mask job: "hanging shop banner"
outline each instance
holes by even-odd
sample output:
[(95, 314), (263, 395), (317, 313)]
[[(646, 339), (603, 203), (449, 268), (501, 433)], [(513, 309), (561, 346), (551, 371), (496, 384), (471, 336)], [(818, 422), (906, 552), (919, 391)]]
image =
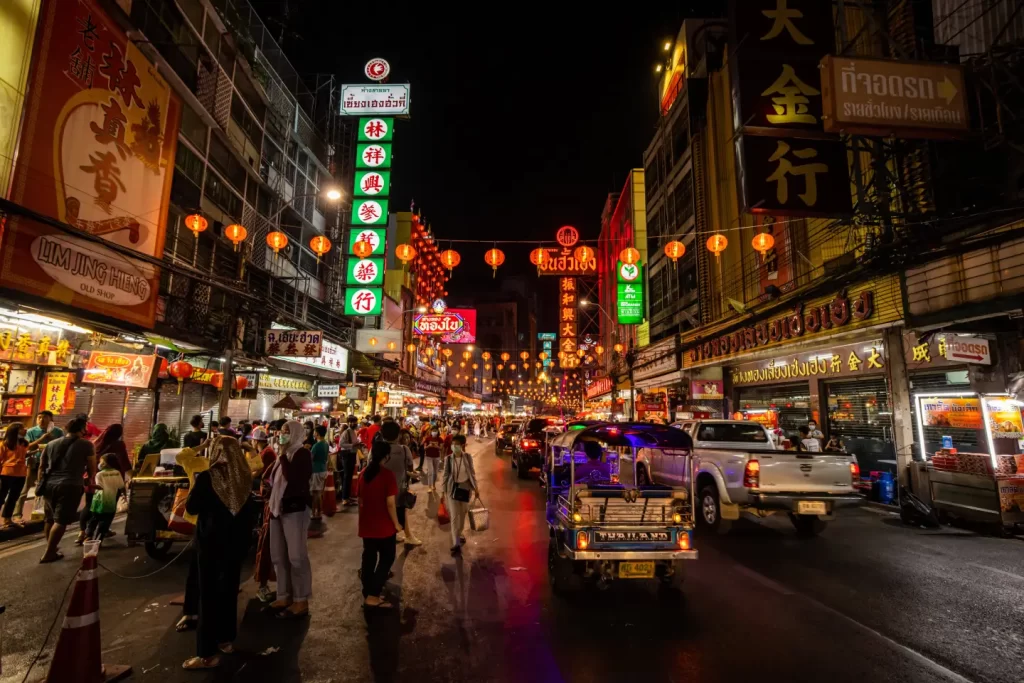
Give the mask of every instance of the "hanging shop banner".
[(851, 377), (885, 371), (887, 361), (884, 346), (880, 340), (842, 345), (776, 357), (733, 366), (730, 370), (733, 386), (786, 382), (814, 377), (831, 378)]
[(617, 295), (616, 300), (617, 320), (618, 324), (639, 324), (643, 322), (644, 314), (643, 284), (617, 283)]
[(896, 136), (903, 138), (944, 138), (961, 136), (969, 130), (968, 111), (962, 66), (929, 62), (909, 62), (862, 58), (852, 59), (827, 55), (821, 60), (822, 92), (824, 107), (824, 129), (829, 132), (885, 137)]
[(1017, 402), (1008, 398), (1004, 399), (988, 398), (986, 400), (989, 418), (990, 431), (993, 438), (1024, 439), (1024, 424), (1022, 420), (1021, 411)]
[(852, 211), (851, 189), (847, 164), (847, 151), (844, 142), (834, 140), (802, 139), (743, 135), (736, 142), (737, 156), (742, 173), (740, 179), (743, 209), (752, 213), (775, 214), (791, 216), (828, 216), (848, 214)]
[(341, 386), (338, 384), (320, 384), (318, 387), (317, 394), (319, 398), (335, 398), (340, 396), (341, 391)]
[[(95, 0), (68, 3), (51, 0), (43, 4), (38, 43), (45, 48), (35, 56), (10, 200), (117, 246), (147, 257), (162, 257), (181, 104), (161, 75)], [(32, 220), (11, 215), (5, 227), (0, 254), (0, 278), (7, 287), (148, 328), (154, 324), (160, 275), (157, 267)]]
[(355, 173), (354, 197), (365, 197), (386, 196), (390, 194), (390, 178), (391, 172), (386, 170), (382, 171), (374, 170), (362, 170)]
[(291, 357), (316, 358), (322, 354), (323, 331), (308, 331), (281, 329), (271, 329), (266, 331), (265, 338), (264, 353), (269, 356), (286, 356)]
[(75, 394), (72, 384), (73, 374), (68, 372), (52, 372), (45, 375), (43, 400), (45, 409), (57, 414), (64, 414), (70, 412), (75, 406)]
[(375, 258), (361, 259), (349, 257), (346, 278), (346, 285), (353, 286), (378, 286), (384, 283), (384, 258)]
[(108, 385), (121, 387), (144, 388), (149, 386), (158, 357), (154, 355), (142, 355), (101, 351), (91, 351), (83, 375), (83, 383)]
[(541, 332), (536, 334), (539, 341), (553, 341), (557, 340), (557, 333), (551, 332)]
[(544, 248), (546, 256), (543, 262), (538, 267), (539, 275), (572, 276), (590, 276), (597, 275), (597, 268), (596, 251), (591, 249), (591, 256), (585, 261), (579, 260), (572, 249), (568, 247), (559, 248)]
[(357, 142), (390, 142), (393, 137), (394, 127), (392, 118), (376, 117), (364, 117), (359, 119), (359, 123), (357, 131)]
[(344, 314), (351, 316), (376, 316), (381, 314), (383, 295), (383, 290), (379, 288), (350, 288), (345, 288), (345, 295)]
[(348, 369), (348, 350), (336, 343), (323, 338), (321, 346), (322, 350), (319, 356), (315, 357), (287, 356), (272, 356), (272, 359), (331, 371), (344, 374)]
[(18, 319), (0, 315), (0, 360), (28, 364), (55, 366), (69, 366), (74, 356), (71, 345), (78, 341), (75, 334), (54, 327), (33, 325)]
[(371, 250), (367, 256), (383, 256), (386, 251), (386, 229), (361, 228), (350, 231), (348, 254), (355, 254), (356, 244), (361, 242), (369, 245)]
[(694, 400), (722, 400), (724, 397), (724, 382), (721, 380), (693, 380), (691, 383), (691, 389), (690, 398)]
[(189, 381), (194, 383), (207, 385), (222, 384), (222, 372), (216, 369), (208, 368), (194, 367)]
[(846, 289), (833, 296), (820, 297), (792, 303), (787, 311), (753, 324), (710, 338), (698, 338), (696, 333), (683, 339), (685, 367), (795, 341), (873, 326), (895, 323), (903, 319), (903, 309), (898, 280), (891, 275)]
[(471, 344), (476, 342), (476, 309), (458, 309), (448, 308), (439, 313), (417, 314), (413, 321), (412, 330), (414, 335), (425, 336), (438, 336), (441, 343), (460, 343)]
[(354, 201), (352, 210), (351, 219), (353, 226), (374, 225), (387, 223), (388, 210), (388, 199), (362, 199)]
[(306, 394), (312, 389), (312, 382), (307, 379), (274, 375), (266, 373), (260, 373), (258, 376), (258, 388), (261, 390), (267, 390)]
[(341, 91), (340, 114), (344, 116), (360, 116), (375, 115), (400, 116), (409, 114), (410, 98), (410, 84), (342, 84)]
[(614, 388), (614, 383), (610, 377), (601, 377), (592, 381), (590, 385), (586, 389), (585, 395), (588, 400), (598, 396), (611, 392)]
[[(559, 283), (559, 315), (558, 319), (559, 331), (559, 365), (564, 369), (570, 369), (578, 366), (580, 360), (577, 354), (578, 348), (578, 290), (576, 277), (561, 277)], [(559, 241), (564, 244), (561, 234), (560, 229)]]
[(947, 360), (960, 363), (971, 363), (987, 365), (991, 365), (992, 361), (990, 350), (989, 341), (983, 338), (947, 335), (945, 339), (945, 346), (943, 354)]
[(18, 143), (18, 131), (21, 124), (30, 65), (41, 4), (41, 0), (20, 0), (14, 3), (8, 2), (5, 11), (0, 13), (0, 31), (3, 35), (3, 40), (0, 44), (0, 92), (5, 103), (0, 109), (0, 197), (6, 197)]
[(977, 397), (956, 398), (940, 397), (926, 397), (920, 397), (920, 401), (923, 423), (929, 427), (945, 427), (963, 429), (984, 429), (984, 424), (980, 401)]
[(10, 398), (5, 401), (4, 415), (12, 417), (27, 417), (33, 415), (33, 405), (34, 399), (31, 397), (22, 397), (18, 398)]

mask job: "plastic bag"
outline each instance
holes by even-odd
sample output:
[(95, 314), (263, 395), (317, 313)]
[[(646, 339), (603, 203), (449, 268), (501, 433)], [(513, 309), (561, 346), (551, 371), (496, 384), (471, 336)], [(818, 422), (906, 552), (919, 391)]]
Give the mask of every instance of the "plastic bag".
[(471, 531), (483, 531), (489, 529), (489, 509), (482, 507), (471, 509), (468, 513)]
[(445, 502), (442, 500), (439, 505), (437, 515), (438, 522), (440, 526), (450, 524), (451, 520)]
[(170, 518), (168, 521), (168, 529), (175, 532), (187, 535), (195, 533), (195, 525), (186, 518), (185, 506), (188, 498), (188, 490), (182, 489), (178, 489), (175, 493), (175, 498), (173, 504)]

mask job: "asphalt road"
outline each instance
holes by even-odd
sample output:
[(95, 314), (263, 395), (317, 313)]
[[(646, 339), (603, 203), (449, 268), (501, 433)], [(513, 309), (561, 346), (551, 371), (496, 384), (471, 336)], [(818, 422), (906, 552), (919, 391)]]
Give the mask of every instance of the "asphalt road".
[[(344, 681), (512, 681), (553, 682), (625, 681), (651, 675), (660, 681), (947, 681), (1018, 683), (1024, 679), (1024, 549), (1020, 540), (987, 537), (948, 528), (935, 531), (908, 529), (886, 513), (863, 510), (842, 517), (820, 539), (798, 540), (786, 520), (739, 526), (729, 537), (696, 537), (700, 559), (692, 564), (682, 594), (666, 593), (645, 582), (622, 582), (602, 593), (582, 593), (568, 600), (552, 596), (547, 581), (543, 495), (536, 481), (518, 481), (505, 456), (495, 458), (492, 440), (470, 444), (492, 522), (490, 531), (471, 534), (462, 559), (450, 558), (447, 532), (429, 518), (425, 494), (413, 514), (415, 527), (426, 544), (399, 555), (391, 588), (402, 602), (392, 613), (363, 614), (356, 571), (360, 552), (354, 514), (342, 513), (329, 520), (326, 537), (310, 541), (315, 593), (310, 621), (280, 624), (259, 613), (252, 581), (243, 583), (238, 650), (217, 673), (181, 672), (180, 663), (194, 652), (194, 636), (172, 630), (179, 611), (166, 603), (183, 588), (186, 556), (149, 579), (123, 579), (104, 571), (100, 580), (104, 662), (133, 664), (134, 680), (147, 682), (222, 681), (337, 683)], [(61, 595), (76, 570), (78, 552), (67, 542), (67, 562), (37, 566), (41, 541), (30, 538), (0, 546), (1, 603), (6, 604), (1, 682), (20, 681), (59, 610)], [(120, 535), (101, 554), (101, 562), (121, 575), (140, 576), (160, 568), (138, 547), (126, 547)], [(28, 680), (43, 679), (53, 639)]]

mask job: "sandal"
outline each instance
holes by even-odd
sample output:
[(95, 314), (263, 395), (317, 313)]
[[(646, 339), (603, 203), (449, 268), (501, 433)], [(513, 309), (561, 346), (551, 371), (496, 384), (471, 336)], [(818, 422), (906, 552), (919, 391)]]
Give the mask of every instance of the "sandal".
[(175, 626), (175, 630), (180, 633), (196, 629), (198, 625), (198, 616), (190, 615), (183, 615)]
[(220, 664), (220, 660), (219, 656), (214, 656), (209, 658), (195, 657), (189, 658), (182, 664), (182, 668), (186, 670), (204, 670), (217, 668)]
[(277, 614), (275, 618), (282, 620), (297, 620), (305, 618), (309, 616), (309, 610), (307, 609), (300, 612), (294, 612), (286, 608)]
[(368, 610), (377, 609), (391, 609), (395, 606), (386, 600), (381, 599), (377, 604), (373, 604), (366, 602), (363, 603), (363, 608)]
[(39, 564), (44, 564), (56, 562), (64, 559), (64, 554), (58, 551), (53, 558), (47, 558), (45, 557), (39, 560)]
[(230, 655), (234, 653), (235, 649), (232, 643), (224, 643), (226, 644), (219, 645), (218, 649), (221, 653)]

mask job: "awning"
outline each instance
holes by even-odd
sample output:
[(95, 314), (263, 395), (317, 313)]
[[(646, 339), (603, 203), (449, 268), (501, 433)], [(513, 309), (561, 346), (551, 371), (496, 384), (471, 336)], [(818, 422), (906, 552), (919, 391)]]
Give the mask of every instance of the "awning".
[(666, 374), (635, 381), (633, 386), (637, 389), (645, 389), (653, 387), (668, 386), (675, 384), (683, 380), (682, 371), (675, 371)]
[(280, 400), (273, 405), (274, 409), (300, 410), (300, 407), (291, 394), (286, 394), (285, 397)]

